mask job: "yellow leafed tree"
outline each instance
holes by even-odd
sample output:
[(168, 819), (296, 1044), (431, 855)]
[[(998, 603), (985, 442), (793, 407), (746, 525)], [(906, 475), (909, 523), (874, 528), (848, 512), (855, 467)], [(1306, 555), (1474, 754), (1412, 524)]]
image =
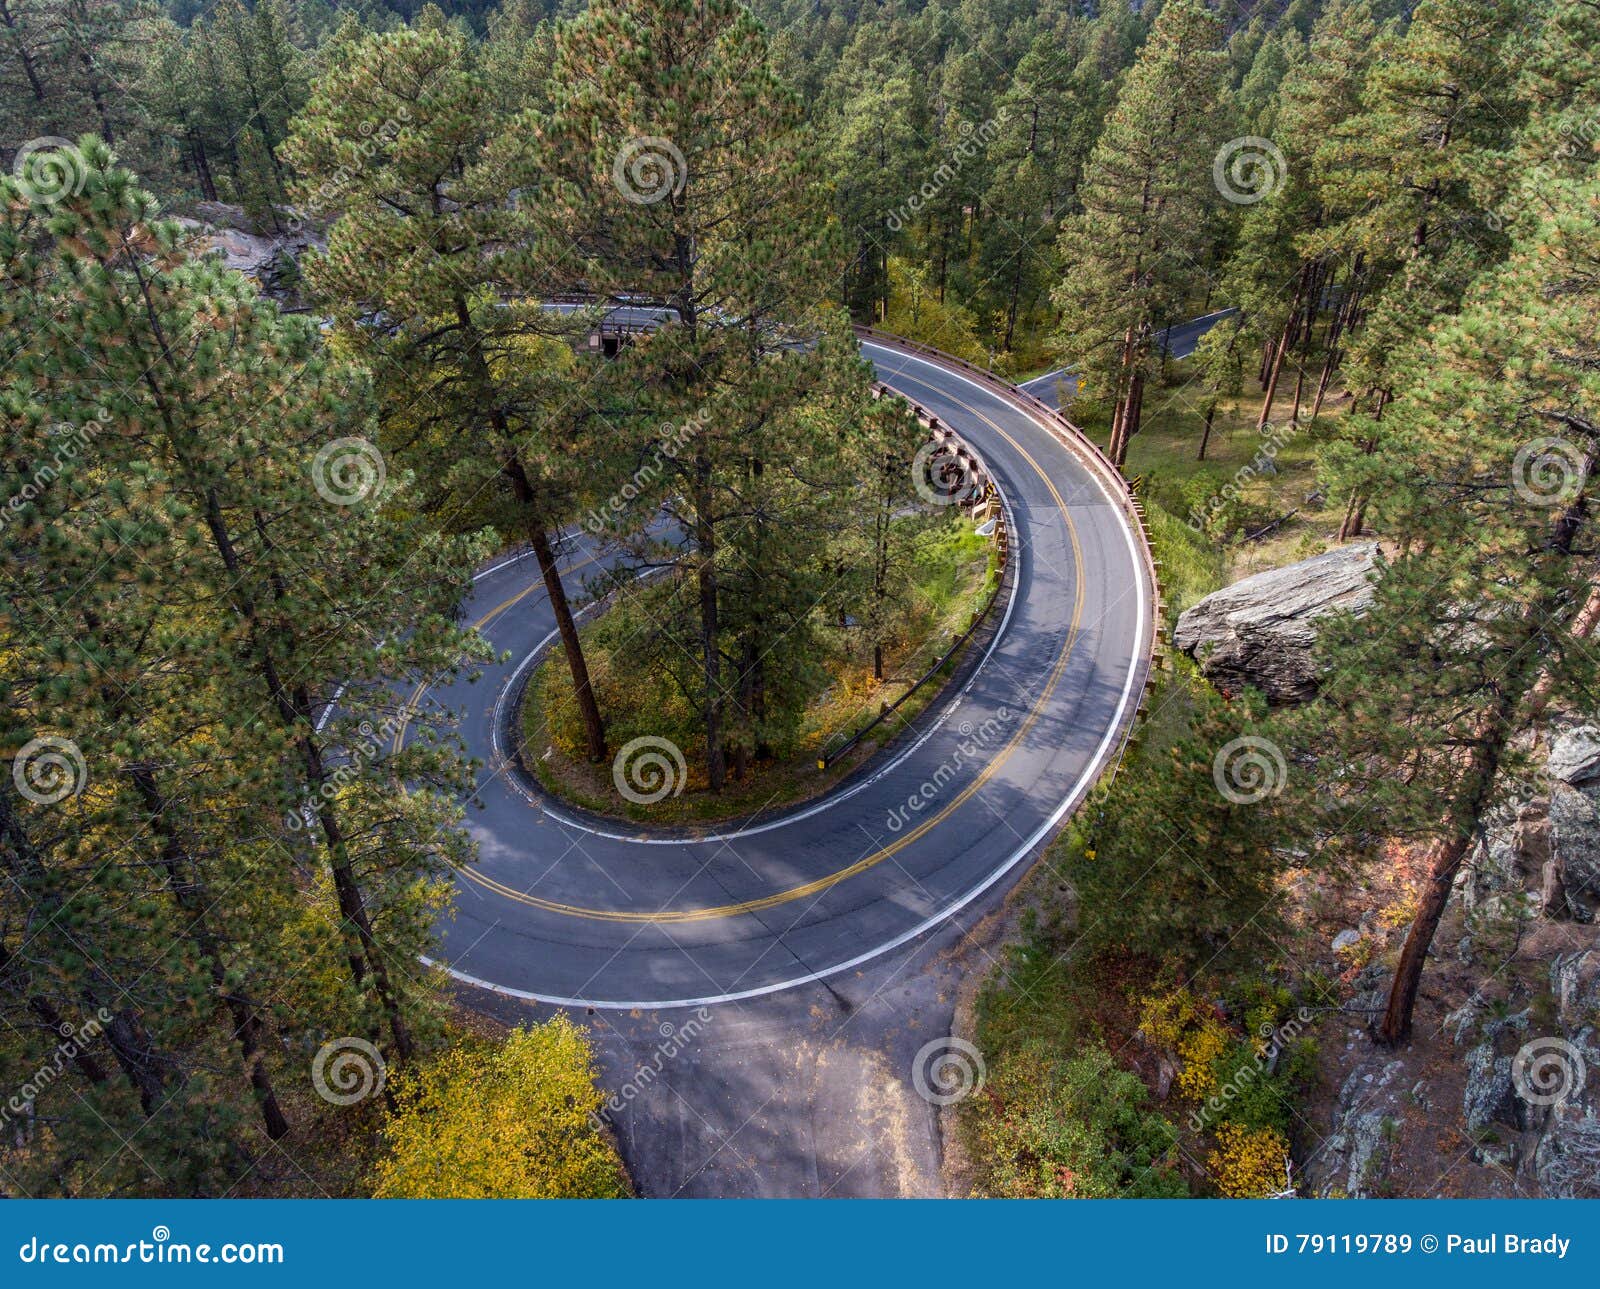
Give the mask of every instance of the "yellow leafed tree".
[(389, 1152), (375, 1168), (373, 1194), (381, 1198), (619, 1198), (628, 1193), (620, 1161), (591, 1118), (602, 1104), (584, 1031), (559, 1015), (543, 1025), (517, 1030), (500, 1044), (465, 1042), (415, 1071), (398, 1074), (393, 1085), (398, 1107), (387, 1128)]

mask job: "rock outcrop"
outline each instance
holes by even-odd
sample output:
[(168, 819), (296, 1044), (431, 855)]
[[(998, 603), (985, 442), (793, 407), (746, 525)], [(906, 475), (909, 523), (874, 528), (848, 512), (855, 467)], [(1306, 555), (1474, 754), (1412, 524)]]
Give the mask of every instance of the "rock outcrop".
[(1277, 704), (1304, 702), (1316, 695), (1318, 678), (1311, 652), (1317, 633), (1315, 619), (1335, 611), (1365, 612), (1372, 600), (1371, 576), (1378, 544), (1365, 542), (1340, 547), (1299, 563), (1256, 574), (1206, 597), (1180, 616), (1174, 635), (1174, 645), (1197, 659), (1204, 674), (1223, 691), (1255, 687)]
[(255, 279), (264, 294), (283, 300), (292, 297), (299, 282), (298, 258), (308, 249), (324, 246), (322, 235), (310, 226), (286, 216), (283, 230), (265, 230), (254, 224), (240, 207), (214, 202), (198, 202), (193, 207), (197, 218), (179, 218), (179, 222), (192, 231), (203, 248), (219, 255), (228, 267)]

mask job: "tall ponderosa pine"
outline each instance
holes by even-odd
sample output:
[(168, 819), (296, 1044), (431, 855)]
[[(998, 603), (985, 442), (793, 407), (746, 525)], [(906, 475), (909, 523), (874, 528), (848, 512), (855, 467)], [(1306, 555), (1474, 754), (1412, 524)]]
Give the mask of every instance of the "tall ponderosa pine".
[[(1511, 739), (1541, 704), (1541, 691), (1590, 697), (1599, 678), (1593, 652), (1581, 639), (1592, 587), (1596, 463), (1600, 456), (1600, 364), (1593, 320), (1600, 305), (1600, 174), (1588, 149), (1572, 149), (1555, 164), (1523, 173), (1509, 257), (1471, 286), (1458, 317), (1440, 324), (1432, 340), (1389, 366), (1397, 393), (1384, 419), (1393, 450), (1383, 455), (1370, 503), (1401, 550), (1379, 579), (1371, 618), (1382, 631), (1342, 623), (1325, 645), (1332, 676), (1316, 722), (1332, 721), (1330, 742), (1309, 740), (1342, 768), (1339, 781), (1348, 832), (1367, 831), (1380, 820), (1385, 834), (1428, 842), (1428, 874), (1378, 1033), (1388, 1043), (1408, 1037), (1425, 960), (1458, 873), (1495, 792), (1497, 774), (1516, 760)], [(1588, 0), (1570, 0), (1547, 19), (1527, 95), (1542, 106), (1525, 137), (1561, 138), (1578, 128), (1596, 85), (1593, 53), (1597, 16)], [(1373, 479), (1368, 458), (1360, 478)]]
[(866, 384), (851, 339), (826, 303), (843, 259), (827, 232), (827, 201), (797, 99), (776, 80), (762, 29), (732, 0), (604, 0), (559, 31), (552, 84), (558, 87), (553, 113), (534, 121), (545, 165), (561, 180), (545, 194), (575, 237), (593, 249), (605, 286), (653, 296), (671, 309), (676, 319), (624, 353), (624, 378), (638, 396), (619, 418), (612, 459), (648, 454), (656, 426), (690, 427), (682, 451), (660, 459), (652, 499), (675, 521), (676, 540), (635, 542), (642, 562), (674, 568), (672, 615), (661, 623), (676, 657), (694, 659), (693, 701), (703, 716), (706, 778), (714, 790), (725, 782), (731, 748), (736, 764), (762, 747), (765, 723), (794, 708), (783, 692), (800, 677), (810, 612), (827, 592), (828, 572), (817, 561), (839, 516), (828, 496), (844, 434), (861, 409)]
[[(46, 492), (47, 507), (22, 514), (35, 595), (12, 600), (20, 683), (38, 705), (30, 719), (78, 740), (115, 793), (93, 824), (162, 882), (197, 971), (228, 1016), (271, 1132), (282, 1130), (265, 1073), (262, 998), (292, 1018), (297, 971), (286, 927), (311, 890), (327, 882), (337, 913), (326, 920), (351, 976), (351, 1015), (299, 1018), (310, 1031), (328, 1023), (387, 1029), (390, 1054), (404, 1060), (432, 1003), (410, 964), (429, 945), (439, 877), (470, 856), (470, 842), (452, 826), (470, 782), (449, 745), (426, 733), (395, 753), (402, 679), (449, 674), (478, 647), (452, 625), (466, 556), (438, 537), (398, 527), (380, 506), (382, 463), (365, 439), (369, 405), (360, 373), (325, 360), (309, 320), (283, 318), (238, 276), (182, 252), (180, 233), (97, 140), (84, 139), (84, 191), (47, 212), (13, 204), (4, 253), (24, 336), (9, 370), (8, 415), (42, 456), (41, 423), (96, 427), (84, 463)], [(127, 572), (94, 555), (108, 544), (139, 555)]]
[(536, 176), (529, 167), (527, 135), (504, 109), (507, 87), (482, 74), (465, 37), (443, 30), (403, 30), (369, 37), (346, 50), (340, 72), (321, 81), (284, 152), (298, 172), (297, 197), (315, 213), (337, 215), (325, 254), (309, 257), (305, 272), (311, 288), (335, 313), (340, 341), (371, 366), (382, 399), (388, 444), (439, 491), (431, 502), (454, 524), (491, 522), (505, 538), (527, 540), (536, 555), (571, 671), (591, 759), (604, 759), (605, 733), (551, 537), (578, 508), (572, 504), (586, 468), (573, 432), (579, 408), (548, 338), (563, 325), (540, 298), (582, 279), (584, 262), (566, 246), (541, 237)]
[(1062, 356), (1080, 370), (1080, 391), (1110, 415), (1110, 456), (1119, 467), (1125, 460), (1129, 441), (1139, 428), (1145, 387), (1151, 374), (1159, 331), (1172, 319), (1206, 249), (1206, 211), (1216, 197), (1210, 181), (1210, 161), (1221, 141), (1213, 138), (1212, 121), (1223, 66), (1218, 22), (1199, 0), (1173, 0), (1163, 8), (1120, 93), (1086, 169), (1081, 192), (1082, 212), (1066, 220), (1059, 243), (1063, 277), (1053, 296), (1062, 316), (1059, 333)]

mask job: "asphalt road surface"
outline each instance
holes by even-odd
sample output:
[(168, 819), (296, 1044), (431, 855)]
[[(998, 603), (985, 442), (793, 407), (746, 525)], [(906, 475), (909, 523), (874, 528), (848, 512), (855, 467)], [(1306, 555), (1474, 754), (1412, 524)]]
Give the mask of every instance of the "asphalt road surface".
[[(694, 836), (657, 836), (582, 816), (543, 797), (506, 755), (518, 688), (533, 653), (550, 638), (554, 625), (532, 558), (506, 560), (479, 575), (467, 614), (508, 662), (484, 668), (481, 678), (417, 695), (464, 713), (462, 736), (485, 765), (467, 825), (478, 843), (479, 863), (459, 878), (453, 917), (443, 924), (440, 957), (470, 1004), (512, 1020), (568, 1007), (594, 1031), (603, 1085), (620, 1097), (611, 1118), (636, 1181), (647, 1195), (938, 1194), (937, 1115), (910, 1090), (924, 1045), (948, 1034), (956, 983), (969, 970), (967, 931), (993, 910), (1118, 749), (1140, 698), (1152, 640), (1151, 589), (1145, 555), (1112, 483), (1075, 447), (979, 375), (872, 341), (863, 345), (881, 380), (920, 404), (971, 443), (999, 479), (1013, 517), (1015, 557), (994, 632), (953, 692), (831, 795), (777, 817)], [(579, 540), (566, 555), (574, 588), (601, 553)]]

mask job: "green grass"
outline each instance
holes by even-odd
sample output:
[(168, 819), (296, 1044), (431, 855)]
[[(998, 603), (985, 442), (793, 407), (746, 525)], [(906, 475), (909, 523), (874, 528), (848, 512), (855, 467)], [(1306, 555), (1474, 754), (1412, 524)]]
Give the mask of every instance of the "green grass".
[[(1196, 455), (1204, 429), (1205, 393), (1193, 376), (1189, 361), (1169, 364), (1170, 383), (1149, 392), (1141, 431), (1131, 440), (1125, 469), (1144, 501), (1170, 613), (1176, 615), (1210, 592), (1250, 574), (1312, 556), (1334, 545), (1342, 514), (1342, 499), (1320, 496), (1315, 462), (1319, 443), (1334, 431), (1346, 405), (1330, 396), (1316, 424), (1288, 429), (1292, 403), (1292, 375), (1280, 389), (1268, 435), (1256, 431), (1261, 396), (1256, 390), (1219, 402), (1203, 462)], [(1091, 424), (1085, 429), (1104, 446), (1106, 433)], [(1286, 516), (1291, 516), (1262, 537), (1249, 536)], [(1233, 494), (1219, 510), (1211, 509), (1212, 498)], [(1271, 473), (1258, 468), (1263, 460), (1271, 461)]]

